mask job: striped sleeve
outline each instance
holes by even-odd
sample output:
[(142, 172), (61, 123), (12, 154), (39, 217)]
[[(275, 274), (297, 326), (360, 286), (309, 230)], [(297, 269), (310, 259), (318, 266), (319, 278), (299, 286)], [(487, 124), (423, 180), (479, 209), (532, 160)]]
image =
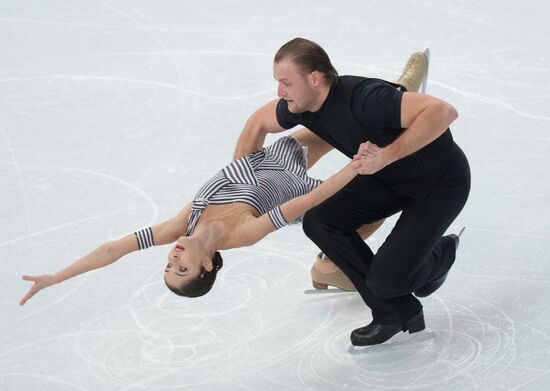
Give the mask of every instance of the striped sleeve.
[(151, 227), (148, 227), (141, 230), (134, 232), (134, 234), (136, 237), (138, 244), (139, 250), (141, 250), (154, 246), (153, 233)]
[(283, 227), (288, 224), (285, 219), (281, 211), (280, 206), (277, 206), (277, 207), (273, 209), (268, 212), (268, 215), (271, 221), (276, 228), (277, 229), (279, 229)]

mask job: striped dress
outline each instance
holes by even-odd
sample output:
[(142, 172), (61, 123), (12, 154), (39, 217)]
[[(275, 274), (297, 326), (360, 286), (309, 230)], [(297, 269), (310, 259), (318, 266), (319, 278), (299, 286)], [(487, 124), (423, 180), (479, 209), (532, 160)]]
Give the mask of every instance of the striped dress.
[(225, 204), (239, 202), (253, 206), (260, 214), (268, 214), (275, 227), (279, 228), (287, 224), (280, 210), (280, 206), (291, 199), (308, 193), (320, 184), (320, 180), (310, 178), (307, 174), (307, 158), (300, 143), (292, 137), (288, 136), (279, 139), (271, 145), (258, 150), (230, 163), (205, 183), (194, 198), (186, 232), (186, 236), (190, 236), (193, 232), (202, 213), (209, 204)]

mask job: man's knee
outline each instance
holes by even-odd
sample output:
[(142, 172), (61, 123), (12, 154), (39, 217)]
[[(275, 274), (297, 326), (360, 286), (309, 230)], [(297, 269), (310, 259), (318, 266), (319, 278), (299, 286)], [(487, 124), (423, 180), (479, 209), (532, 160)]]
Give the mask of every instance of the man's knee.
[(367, 287), (379, 298), (384, 299), (390, 299), (394, 297), (403, 296), (403, 288), (397, 284), (393, 282), (387, 280), (381, 279), (374, 279), (369, 276), (366, 280)]
[(366, 283), (369, 289), (378, 297), (384, 299), (388, 299), (400, 296), (410, 292), (407, 291), (407, 285), (406, 276), (404, 276), (400, 273), (395, 271), (396, 265), (392, 266), (388, 264), (383, 265), (380, 267), (376, 267), (376, 260), (375, 260), (366, 275)]
[(324, 229), (324, 221), (323, 217), (326, 213), (322, 213), (320, 207), (314, 207), (304, 214), (302, 223), (302, 227), (305, 234), (312, 240), (320, 235), (320, 234)]

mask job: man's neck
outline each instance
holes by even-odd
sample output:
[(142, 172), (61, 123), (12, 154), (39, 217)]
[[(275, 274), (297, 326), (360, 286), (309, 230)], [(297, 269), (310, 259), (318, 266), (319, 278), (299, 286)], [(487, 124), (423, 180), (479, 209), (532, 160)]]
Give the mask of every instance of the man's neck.
[(328, 96), (331, 86), (327, 84), (324, 84), (320, 89), (318, 98), (315, 104), (310, 111), (312, 112), (316, 112), (320, 110)]

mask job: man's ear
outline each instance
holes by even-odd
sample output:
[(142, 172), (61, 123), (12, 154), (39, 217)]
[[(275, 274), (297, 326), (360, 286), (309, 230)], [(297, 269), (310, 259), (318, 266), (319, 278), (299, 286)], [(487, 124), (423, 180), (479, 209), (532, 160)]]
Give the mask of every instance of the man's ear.
[(309, 74), (309, 76), (310, 82), (313, 87), (317, 87), (321, 82), (323, 77), (323, 75), (321, 72), (317, 71), (314, 71)]

